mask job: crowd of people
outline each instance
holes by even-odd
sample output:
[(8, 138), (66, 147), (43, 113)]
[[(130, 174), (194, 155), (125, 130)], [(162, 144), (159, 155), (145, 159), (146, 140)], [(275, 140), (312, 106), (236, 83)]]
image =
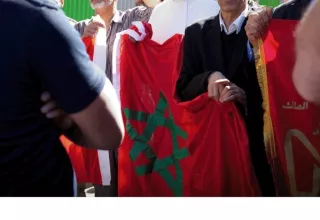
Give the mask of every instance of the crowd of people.
[[(148, 22), (154, 11), (167, 1), (177, 1), (188, 6), (194, 0), (140, 0), (135, 3), (140, 6), (124, 11), (117, 10), (117, 0), (90, 0), (91, 6), (103, 22), (99, 22), (93, 18), (77, 22), (67, 18), (61, 9), (64, 4), (64, 0), (0, 0), (0, 23), (3, 30), (11, 34), (3, 34), (0, 38), (3, 43), (0, 70), (0, 158), (1, 196), (74, 196), (75, 175), (67, 153), (59, 140), (60, 134), (64, 135), (78, 145), (82, 147), (109, 151), (109, 157), (111, 172), (111, 183), (107, 185), (94, 185), (97, 196), (117, 196), (117, 150), (124, 136), (125, 130), (119, 101), (113, 86), (112, 62), (114, 45), (116, 34), (129, 28), (135, 20)], [(292, 0), (273, 9), (261, 6), (256, 2), (248, 0), (217, 0), (218, 10), (214, 8), (204, 15), (196, 17), (193, 22), (184, 22), (165, 38), (184, 31), (182, 68), (176, 86), (176, 95), (183, 101), (189, 101), (202, 94), (208, 92), (209, 97), (219, 102), (235, 102), (245, 121), (247, 128), (252, 162), (263, 196), (276, 196), (272, 173), (265, 151), (263, 135), (263, 117), (262, 98), (256, 72), (254, 49), (258, 39), (262, 37), (271, 19), (301, 20), (296, 35), (296, 49), (297, 57), (293, 78), (298, 91), (305, 99), (320, 103), (320, 70), (318, 62), (320, 58), (319, 30), (320, 20), (320, 0)], [(94, 37), (100, 28), (106, 28), (107, 49), (105, 73), (91, 62), (81, 38)], [(161, 23), (165, 25), (170, 27), (170, 23)]]

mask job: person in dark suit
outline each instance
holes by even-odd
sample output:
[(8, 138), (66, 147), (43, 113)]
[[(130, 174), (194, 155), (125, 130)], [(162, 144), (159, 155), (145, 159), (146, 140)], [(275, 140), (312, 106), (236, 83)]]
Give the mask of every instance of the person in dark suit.
[(252, 160), (261, 189), (264, 196), (274, 196), (275, 192), (272, 175), (265, 151), (263, 139), (263, 120), (262, 97), (259, 86), (256, 73), (253, 53), (244, 29), (247, 19), (247, 13), (257, 7), (253, 2), (248, 3), (246, 0), (217, 0), (221, 9), (220, 14), (214, 17), (197, 22), (186, 29), (184, 40), (184, 52), (182, 68), (176, 86), (176, 96), (182, 101), (186, 101), (191, 100), (197, 96), (207, 92), (209, 97), (223, 103), (228, 102), (235, 102), (246, 121), (250, 145)]
[(281, 19), (296, 20), (300, 20), (308, 6), (309, 6), (310, 0), (291, 0), (275, 8), (273, 14), (272, 18), (275, 19)]
[(293, 1), (289, 1), (275, 8), (273, 14), (272, 18), (277, 19), (299, 20), (300, 20), (303, 14), (309, 5), (310, 1), (311, 0), (291, 0)]
[(263, 35), (264, 31), (268, 25), (271, 18), (276, 19), (299, 20), (302, 18), (303, 14), (306, 10), (312, 0), (292, 0), (284, 3), (273, 9), (271, 8), (265, 8), (257, 12), (250, 13), (246, 27), (245, 27), (247, 35), (251, 43), (255, 45), (258, 39)]

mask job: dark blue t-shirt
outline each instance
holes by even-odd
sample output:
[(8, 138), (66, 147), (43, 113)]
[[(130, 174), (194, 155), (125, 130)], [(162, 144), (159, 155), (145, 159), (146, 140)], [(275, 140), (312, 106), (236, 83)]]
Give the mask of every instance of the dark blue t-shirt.
[(0, 36), (1, 47), (0, 54), (0, 196), (73, 196), (72, 188), (73, 174), (69, 158), (59, 140), (60, 132), (54, 123), (41, 114), (40, 109), (43, 104), (40, 99), (41, 93), (46, 91), (50, 92), (53, 98), (57, 101), (58, 105), (68, 113), (76, 113), (87, 107), (98, 95), (104, 86), (105, 76), (103, 72), (95, 68), (89, 59), (79, 35), (69, 23), (63, 13), (52, 0), (0, 0), (0, 25), (2, 32)]

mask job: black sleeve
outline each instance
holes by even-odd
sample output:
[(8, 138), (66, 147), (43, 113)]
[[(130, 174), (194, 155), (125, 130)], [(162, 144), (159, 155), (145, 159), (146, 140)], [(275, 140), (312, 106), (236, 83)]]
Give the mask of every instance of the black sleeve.
[(176, 96), (182, 101), (187, 101), (191, 100), (204, 93), (207, 92), (208, 78), (213, 71), (203, 71), (202, 62), (203, 64), (200, 44), (202, 39), (198, 37), (201, 30), (200, 27), (194, 25), (187, 28), (185, 33), (183, 45), (183, 57), (182, 66), (178, 80), (176, 84)]
[(275, 19), (284, 19), (286, 16), (285, 17), (286, 13), (287, 3), (286, 3), (284, 4), (283, 4), (275, 8), (274, 7), (272, 18)]
[(300, 20), (302, 16), (304, 11), (309, 4), (310, 0), (293, 0), (282, 4), (275, 8), (273, 12), (273, 19), (281, 19), (296, 20)]
[(60, 107), (68, 113), (76, 113), (86, 108), (91, 102), (95, 100), (103, 89), (106, 77), (103, 71), (94, 66), (86, 52), (85, 47), (77, 32), (69, 23), (63, 13), (59, 10), (43, 8), (38, 19), (34, 22), (34, 28), (29, 32), (30, 34), (27, 39), (29, 49), (28, 54), (28, 61), (31, 71), (42, 85), (43, 89), (49, 91)]

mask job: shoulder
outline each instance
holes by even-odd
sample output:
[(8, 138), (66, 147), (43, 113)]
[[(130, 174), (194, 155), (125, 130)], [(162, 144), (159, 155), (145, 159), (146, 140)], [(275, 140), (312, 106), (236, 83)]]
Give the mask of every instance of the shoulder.
[[(42, 11), (44, 9), (55, 10), (59, 10), (59, 8), (57, 4), (52, 0), (28, 0), (20, 1), (4, 0), (0, 2), (1, 3), (1, 7), (0, 8), (4, 10), (5, 12), (9, 13), (11, 12), (16, 17), (17, 10), (19, 10), (19, 13), (23, 13), (23, 15), (27, 14), (32, 15), (39, 15)], [(22, 17), (24, 16), (20, 15), (18, 16)]]
[[(56, 1), (54, 0), (25, 0), (26, 4), (29, 4), (36, 8), (44, 8), (48, 9), (59, 10), (59, 7)], [(20, 2), (22, 2), (21, 0)]]
[(202, 19), (194, 23), (188, 27), (187, 26), (186, 33), (186, 34), (206, 32), (212, 25), (215, 20), (218, 19), (219, 19), (219, 15), (217, 15), (204, 19)]
[[(41, 27), (48, 20), (47, 18), (52, 15), (55, 15), (62, 11), (58, 7), (56, 3), (50, 0), (25, 0), (21, 1), (15, 0), (17, 1), (9, 0), (0, 0), (0, 20), (10, 20), (10, 28), (20, 26), (19, 30), (14, 30), (20, 32), (20, 34), (23, 30), (25, 35), (35, 30), (34, 26)], [(53, 16), (51, 17), (57, 17)]]
[(274, 19), (289, 19), (298, 20), (300, 19), (303, 12), (303, 11), (309, 2), (309, 0), (292, 0), (290, 1), (289, 1), (280, 5), (274, 9), (273, 16)]
[(70, 24), (74, 26), (77, 22), (77, 21), (69, 17), (68, 18), (68, 19), (70, 23)]
[(125, 14), (130, 13), (134, 13), (144, 11), (150, 10), (151, 9), (152, 11), (152, 8), (149, 8), (145, 6), (137, 6), (130, 9), (126, 9), (128, 10), (124, 11)]
[(202, 44), (201, 42), (203, 42), (204, 36), (207, 36), (207, 34), (212, 27), (213, 29), (213, 25), (216, 21), (214, 20), (219, 18), (219, 16), (215, 16), (209, 18), (200, 20), (197, 22), (186, 28), (184, 38), (185, 45), (190, 44), (199, 45), (199, 43)]
[(294, 0), (293, 1), (289, 1), (278, 6), (274, 8), (273, 17), (273, 18), (277, 18), (280, 19), (281, 17), (282, 16), (283, 16), (288, 9), (289, 8), (290, 8), (296, 4)]
[(153, 10), (153, 8), (151, 8), (143, 6), (138, 6), (127, 10), (121, 13), (125, 14), (123, 15), (125, 16), (136, 17), (137, 19), (141, 19), (145, 17), (146, 16), (150, 17), (151, 14)]

